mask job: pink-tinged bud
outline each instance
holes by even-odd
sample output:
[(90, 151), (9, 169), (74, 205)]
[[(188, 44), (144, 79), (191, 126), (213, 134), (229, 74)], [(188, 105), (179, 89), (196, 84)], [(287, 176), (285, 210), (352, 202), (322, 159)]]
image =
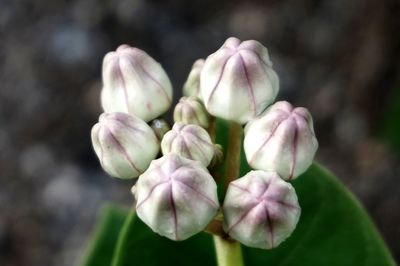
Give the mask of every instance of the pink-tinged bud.
[(161, 115), (167, 111), (171, 104), (172, 98), (172, 86), (168, 77), (161, 65), (146, 53), (138, 48), (131, 47), (127, 45), (120, 45), (117, 50), (106, 54), (103, 61), (103, 89), (101, 95), (101, 102), (105, 112), (122, 112), (134, 115), (142, 119), (147, 122)]
[(216, 183), (205, 167), (195, 161), (184, 158), (176, 154), (168, 154), (157, 160), (152, 161), (148, 170), (140, 176), (136, 185), (136, 192), (137, 204), (136, 209), (138, 217), (154, 231), (159, 234), (173, 240), (184, 240), (202, 231), (215, 216), (219, 208)]
[(295, 229), (301, 213), (296, 193), (292, 185), (282, 180), (276, 172), (267, 172), (258, 170), (249, 172), (245, 176), (230, 183), (223, 205), (224, 221), (224, 229), (226, 233), (246, 246), (264, 249), (270, 249), (276, 247), (288, 237)]
[(197, 97), (201, 99), (200, 88), (200, 74), (204, 64), (205, 60), (203, 59), (199, 59), (194, 62), (194, 63), (187, 79), (183, 87), (183, 92), (185, 96), (192, 96)]
[(182, 97), (179, 102), (175, 107), (174, 112), (174, 122), (181, 122), (187, 124), (193, 124), (198, 125), (204, 128), (208, 128), (209, 124), (209, 120), (210, 118), (202, 103), (198, 101), (196, 97)]
[(209, 113), (215, 116), (243, 124), (260, 114), (264, 109), (274, 101), (279, 89), (279, 79), (272, 66), (267, 49), (257, 41), (251, 40), (241, 42), (238, 38), (230, 37), (219, 50), (212, 54), (206, 59), (201, 74), (200, 87), (202, 98)]
[(179, 123), (175, 123), (171, 131), (167, 132), (164, 137), (161, 143), (161, 147), (163, 155), (170, 153), (175, 153), (183, 157), (193, 160), (199, 161), (203, 166), (207, 167), (210, 163), (213, 158), (215, 150), (214, 146), (209, 135), (206, 130), (205, 130), (199, 126), (195, 125)]
[(285, 101), (281, 101), (276, 103), (267, 109), (264, 114), (249, 123), (245, 129), (244, 147), (247, 160), (250, 166), (256, 169), (265, 170), (272, 170), (278, 172), (280, 176), (286, 180), (294, 179), (307, 170), (312, 162), (318, 147), (318, 143), (314, 131), (312, 118), (308, 110), (302, 107), (295, 108), (289, 103)]
[(94, 149), (104, 170), (111, 176), (126, 179), (137, 177), (146, 170), (150, 163), (157, 155), (159, 151), (159, 143), (153, 131), (145, 122), (138, 118), (124, 113), (103, 113), (100, 117), (98, 122), (92, 129), (91, 136)]

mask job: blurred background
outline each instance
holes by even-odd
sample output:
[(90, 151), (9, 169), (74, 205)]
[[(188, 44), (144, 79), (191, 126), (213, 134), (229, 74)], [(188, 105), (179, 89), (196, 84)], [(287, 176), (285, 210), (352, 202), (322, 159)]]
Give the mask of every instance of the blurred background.
[(322, 0), (239, 1), (231, 0), (214, 1), (76, 0), (66, 1), (44, 0), (0, 0), (0, 262), (1, 266), (48, 265), (68, 266), (76, 264), (95, 221), (100, 205), (111, 201), (127, 207), (132, 203), (130, 192), (131, 182), (112, 179), (102, 171), (91, 147), (90, 130), (100, 114), (99, 95), (101, 88), (101, 64), (103, 55), (123, 43), (138, 47), (146, 51), (162, 64), (170, 77), (175, 89), (175, 103), (181, 94), (181, 88), (195, 59), (205, 57), (219, 48), (227, 37), (236, 36), (242, 39), (256, 39), (268, 47), (275, 69), (280, 77), (281, 87), (279, 97), (309, 108), (314, 117), (316, 131), (320, 144), (317, 159), (333, 171), (353, 191), (366, 207), (396, 258), (400, 259), (400, 7), (398, 0)]

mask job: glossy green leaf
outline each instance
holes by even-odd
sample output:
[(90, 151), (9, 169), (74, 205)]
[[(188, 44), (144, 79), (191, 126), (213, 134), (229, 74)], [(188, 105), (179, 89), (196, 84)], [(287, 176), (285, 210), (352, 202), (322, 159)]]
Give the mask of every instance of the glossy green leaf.
[(128, 218), (121, 232), (112, 266), (131, 266), (135, 265), (150, 266), (171, 266), (188, 265), (192, 266), (215, 265), (215, 254), (211, 235), (204, 233), (199, 234), (185, 241), (180, 242), (176, 242), (160, 236), (153, 232), (132, 212)]
[(127, 216), (127, 212), (121, 209), (114, 207), (110, 205), (105, 205), (100, 211), (99, 219), (98, 224), (95, 230), (92, 235), (86, 251), (80, 264), (82, 266), (110, 266), (114, 251), (119, 235), (120, 230)]
[(395, 89), (388, 98), (388, 103), (382, 108), (384, 108), (380, 127), (379, 134), (382, 139), (389, 144), (391, 148), (399, 154), (400, 154), (400, 125), (399, 121), (400, 113), (400, 89)]

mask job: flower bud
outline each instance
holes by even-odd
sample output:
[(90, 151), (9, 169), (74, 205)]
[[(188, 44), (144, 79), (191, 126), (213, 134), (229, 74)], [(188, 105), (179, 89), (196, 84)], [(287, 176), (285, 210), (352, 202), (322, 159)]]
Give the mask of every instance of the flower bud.
[(106, 54), (103, 61), (103, 89), (101, 95), (101, 100), (103, 108), (105, 112), (123, 112), (135, 115), (147, 122), (159, 116), (168, 110), (171, 104), (172, 96), (172, 87), (168, 77), (161, 65), (142, 50), (125, 45), (120, 45), (117, 50)]
[(287, 238), (294, 230), (297, 224), (301, 212), (296, 193), (292, 185), (281, 179), (276, 172), (267, 172), (258, 170), (249, 172), (245, 176), (230, 183), (226, 195), (223, 206), (224, 220), (224, 230), (233, 238), (247, 246), (265, 249), (273, 248), (277, 246)]
[(215, 168), (216, 167), (223, 163), (224, 158), (224, 154), (222, 146), (219, 144), (214, 144), (214, 155), (212, 161), (210, 162), (209, 169)]
[(204, 64), (205, 60), (203, 59), (199, 59), (194, 62), (194, 63), (187, 79), (185, 83), (184, 82), (183, 91), (184, 95), (188, 96), (192, 96), (196, 97), (201, 98), (200, 89), (200, 74)]
[(111, 176), (126, 179), (137, 177), (146, 170), (152, 160), (157, 156), (159, 149), (159, 143), (153, 131), (145, 122), (138, 118), (124, 113), (103, 113), (100, 117), (98, 122), (92, 129), (91, 136), (94, 149), (104, 170)]
[(183, 157), (193, 160), (199, 161), (203, 166), (207, 167), (210, 163), (214, 155), (214, 146), (207, 131), (199, 126), (195, 125), (179, 123), (175, 123), (171, 131), (167, 132), (164, 137), (161, 143), (161, 147), (163, 155), (170, 153), (175, 153)]
[(318, 147), (318, 143), (314, 131), (312, 118), (308, 110), (302, 107), (295, 108), (289, 103), (285, 101), (281, 101), (276, 103), (267, 109), (265, 113), (248, 124), (245, 129), (244, 147), (247, 160), (250, 166), (256, 169), (265, 170), (273, 170), (279, 173), (280, 176), (286, 180), (294, 179), (307, 170), (311, 164)]
[(200, 87), (202, 98), (209, 113), (216, 116), (243, 124), (258, 115), (269, 105), (274, 101), (279, 89), (279, 79), (272, 66), (267, 49), (258, 42), (253, 40), (241, 42), (238, 38), (230, 37), (220, 49), (206, 59), (201, 75), (200, 82)]
[(219, 207), (216, 183), (205, 167), (195, 161), (184, 158), (176, 154), (168, 154), (157, 160), (152, 161), (147, 171), (140, 176), (136, 185), (136, 190), (137, 204), (136, 209), (138, 217), (154, 231), (161, 235), (173, 240), (184, 240), (204, 229), (217, 213)]
[(209, 125), (209, 116), (202, 103), (198, 101), (196, 97), (182, 97), (179, 102), (175, 107), (174, 112), (174, 122), (181, 122), (187, 124), (193, 124), (198, 125), (206, 129)]
[(156, 135), (158, 140), (161, 141), (164, 135), (171, 129), (169, 125), (165, 120), (161, 119), (155, 119), (151, 121), (150, 125)]

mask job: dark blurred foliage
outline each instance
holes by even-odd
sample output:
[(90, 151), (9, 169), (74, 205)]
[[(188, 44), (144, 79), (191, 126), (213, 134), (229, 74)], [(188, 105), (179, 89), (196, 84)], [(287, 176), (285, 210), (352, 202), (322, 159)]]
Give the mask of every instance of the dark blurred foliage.
[(280, 97), (309, 108), (314, 117), (316, 130), (320, 143), (317, 159), (332, 170), (364, 203), (396, 257), (400, 259), (400, 185), (400, 34), (400, 6), (397, 0), (378, 1), (370, 0), (331, 0), (231, 1), (189, 1), (101, 0), (60, 1), (48, 0), (0, 0), (0, 262), (1, 266), (38, 265), (75, 265), (90, 231), (94, 224), (98, 208), (106, 201), (112, 201), (128, 207), (132, 201), (129, 190), (132, 183), (109, 178), (103, 173), (91, 148), (89, 131), (101, 111), (99, 100), (101, 85), (101, 61), (105, 53), (124, 43), (144, 49), (164, 66), (174, 85), (176, 101), (181, 94), (181, 88), (194, 60), (206, 56), (219, 48), (227, 37), (236, 36), (242, 39), (257, 39), (269, 48), (275, 68), (281, 79)]

